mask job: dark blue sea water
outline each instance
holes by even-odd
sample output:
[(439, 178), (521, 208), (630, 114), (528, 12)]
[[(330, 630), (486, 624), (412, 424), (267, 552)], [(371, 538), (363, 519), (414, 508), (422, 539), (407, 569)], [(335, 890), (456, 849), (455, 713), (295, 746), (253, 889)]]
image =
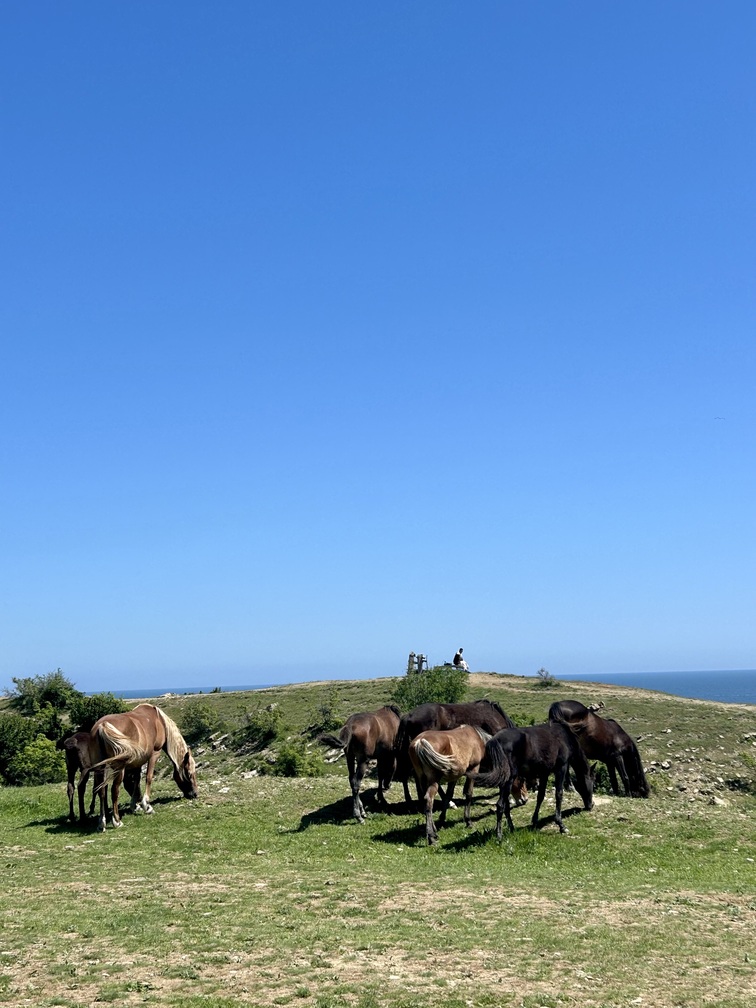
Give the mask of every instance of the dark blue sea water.
[[(756, 704), (756, 670), (718, 670), (704, 671), (643, 672), (565, 675), (556, 677), (571, 681), (586, 681), (612, 685), (629, 686), (660, 691), (684, 697), (719, 701), (723, 702)], [(116, 695), (125, 699), (134, 699), (159, 696), (166, 693), (182, 694), (211, 693), (214, 687), (199, 687), (173, 687), (145, 688), (137, 690), (113, 690)], [(237, 691), (249, 691), (267, 688), (275, 684), (221, 686), (222, 692)]]
[(649, 689), (684, 697), (735, 703), (756, 704), (756, 670), (718, 670), (714, 671), (688, 671), (609, 673), (557, 676), (557, 678), (573, 681), (586, 681), (612, 685), (627, 686)]

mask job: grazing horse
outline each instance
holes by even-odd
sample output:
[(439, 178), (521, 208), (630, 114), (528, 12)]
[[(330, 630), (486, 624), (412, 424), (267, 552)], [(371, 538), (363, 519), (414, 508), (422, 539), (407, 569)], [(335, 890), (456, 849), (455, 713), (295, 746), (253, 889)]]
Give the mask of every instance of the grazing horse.
[(588, 759), (604, 762), (608, 770), (612, 788), (616, 796), (620, 793), (617, 778), (617, 771), (622, 780), (626, 796), (648, 798), (650, 792), (636, 743), (615, 720), (598, 716), (595, 707), (586, 707), (581, 702), (568, 700), (553, 703), (549, 710), (549, 721), (565, 724), (575, 735), (582, 750)]
[(469, 827), (474, 777), (485, 754), (487, 741), (492, 737), (480, 729), (465, 725), (445, 731), (425, 731), (414, 738), (409, 745), (410, 758), (418, 783), (420, 792), (424, 795), (426, 822), (426, 837), (429, 845), (436, 844), (438, 837), (432, 814), (434, 799), (439, 790), (439, 782), (449, 783), (449, 787), (442, 800), (442, 807), (438, 822), (439, 827), (444, 825), (448, 806), (456, 783), (461, 777), (465, 776), (464, 795), (465, 799), (464, 816), (465, 825)]
[(177, 726), (160, 708), (149, 704), (139, 704), (130, 712), (103, 716), (92, 726), (90, 746), (91, 769), (95, 774), (95, 785), (100, 797), (99, 831), (104, 831), (106, 823), (105, 776), (108, 770), (113, 771), (112, 783), (113, 827), (122, 826), (118, 808), (118, 795), (125, 769), (137, 769), (147, 763), (144, 797), (135, 805), (147, 813), (152, 813), (150, 794), (155, 764), (162, 750), (166, 752), (174, 767), (173, 779), (186, 798), (197, 798), (197, 785), (195, 765), (192, 754)]
[(317, 738), (320, 743), (342, 751), (346, 756), (353, 801), (353, 815), (360, 823), (365, 821), (365, 809), (359, 796), (360, 788), (370, 760), (377, 759), (377, 770), (378, 780), (377, 799), (381, 805), (385, 805), (384, 791), (390, 787), (396, 765), (395, 740), (400, 721), (400, 711), (395, 705), (387, 705), (373, 712), (356, 713), (350, 716), (338, 734), (322, 734)]
[(567, 832), (562, 820), (561, 809), (564, 786), (569, 766), (574, 770), (576, 785), (587, 811), (593, 807), (594, 773), (582, 752), (574, 735), (562, 724), (551, 722), (519, 729), (505, 729), (496, 734), (486, 745), (486, 758), (490, 763), (491, 771), (477, 776), (477, 782), (484, 786), (499, 786), (500, 792), (497, 804), (497, 838), (502, 839), (502, 815), (506, 815), (509, 831), (514, 832), (510, 811), (510, 795), (513, 780), (519, 776), (530, 783), (535, 779), (538, 783), (537, 799), (530, 827), (537, 828), (540, 808), (545, 795), (548, 779), (553, 773), (555, 781), (555, 820), (561, 833)]
[[(77, 773), (81, 775), (78, 790), (79, 819), (83, 822), (85, 818), (84, 797), (91, 767), (91, 757), (90, 748), (91, 736), (89, 732), (77, 732), (58, 744), (63, 748), (67, 770), (67, 793), (69, 804), (69, 819), (73, 822), (77, 821), (74, 806), (75, 780)], [(132, 805), (141, 800), (140, 779), (140, 770), (129, 770), (125, 772), (124, 785), (132, 798)], [(93, 814), (97, 793), (93, 787), (89, 816)]]
[(514, 723), (498, 704), (487, 699), (482, 699), (469, 703), (426, 703), (418, 706), (402, 717), (396, 741), (397, 759), (397, 779), (403, 780), (405, 801), (411, 801), (408, 782), (412, 769), (409, 753), (409, 747), (412, 740), (422, 732), (448, 730), (465, 724), (482, 730), (491, 736), (505, 727), (514, 728)]

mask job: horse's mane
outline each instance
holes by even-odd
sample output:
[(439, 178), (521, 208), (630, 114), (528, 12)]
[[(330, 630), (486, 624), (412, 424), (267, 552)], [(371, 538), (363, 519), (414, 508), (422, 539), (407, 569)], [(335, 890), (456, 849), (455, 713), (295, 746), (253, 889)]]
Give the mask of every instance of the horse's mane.
[(180, 766), (186, 754), (188, 748), (187, 744), (175, 722), (159, 707), (154, 707), (157, 713), (164, 725), (166, 736), (165, 751), (175, 766)]
[(401, 712), (399, 708), (394, 704), (385, 705), (385, 709), (389, 710), (396, 714), (397, 716), (401, 718)]

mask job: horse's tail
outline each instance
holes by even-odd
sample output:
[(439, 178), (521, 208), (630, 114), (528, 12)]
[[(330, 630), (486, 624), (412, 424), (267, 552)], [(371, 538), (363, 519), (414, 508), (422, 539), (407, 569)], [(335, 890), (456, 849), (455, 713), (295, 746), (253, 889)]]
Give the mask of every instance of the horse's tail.
[(491, 769), (487, 772), (475, 774), (475, 782), (479, 785), (485, 787), (496, 787), (506, 783), (512, 776), (512, 766), (508, 755), (504, 750), (499, 740), (495, 736), (486, 743), (484, 761), (490, 764)]
[(424, 769), (430, 769), (441, 775), (456, 778), (462, 775), (465, 769), (453, 755), (445, 755), (435, 750), (426, 738), (418, 738), (412, 742), (412, 749), (417, 760)]
[(338, 734), (324, 733), (317, 737), (317, 742), (332, 749), (338, 749), (342, 750), (342, 754), (346, 751), (352, 736), (351, 728), (347, 725), (344, 725)]
[(630, 780), (631, 792), (637, 797), (648, 798), (650, 794), (650, 789), (645, 774), (639, 751), (635, 742), (631, 739), (631, 748), (627, 755), (626, 766)]
[(99, 726), (99, 734), (114, 751), (113, 755), (97, 762), (89, 769), (93, 771), (103, 767), (108, 767), (114, 770), (124, 769), (132, 760), (140, 759), (142, 755), (142, 749), (133, 742), (111, 722), (105, 721)]

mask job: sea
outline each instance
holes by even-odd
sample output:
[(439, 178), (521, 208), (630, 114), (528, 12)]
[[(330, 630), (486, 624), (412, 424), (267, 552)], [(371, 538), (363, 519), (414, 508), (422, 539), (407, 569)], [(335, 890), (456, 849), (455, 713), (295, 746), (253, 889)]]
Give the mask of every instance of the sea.
[[(683, 697), (733, 703), (756, 704), (756, 669), (744, 670), (680, 671), (574, 674), (555, 677), (563, 680), (595, 682), (607, 685), (629, 686), (658, 691)], [(113, 690), (114, 694), (124, 699), (153, 698), (167, 693), (178, 694), (211, 693), (219, 687), (207, 686), (192, 686), (188, 687), (146, 687), (136, 690)], [(237, 685), (220, 687), (221, 692), (240, 691), (252, 691), (285, 684), (273, 684)]]

